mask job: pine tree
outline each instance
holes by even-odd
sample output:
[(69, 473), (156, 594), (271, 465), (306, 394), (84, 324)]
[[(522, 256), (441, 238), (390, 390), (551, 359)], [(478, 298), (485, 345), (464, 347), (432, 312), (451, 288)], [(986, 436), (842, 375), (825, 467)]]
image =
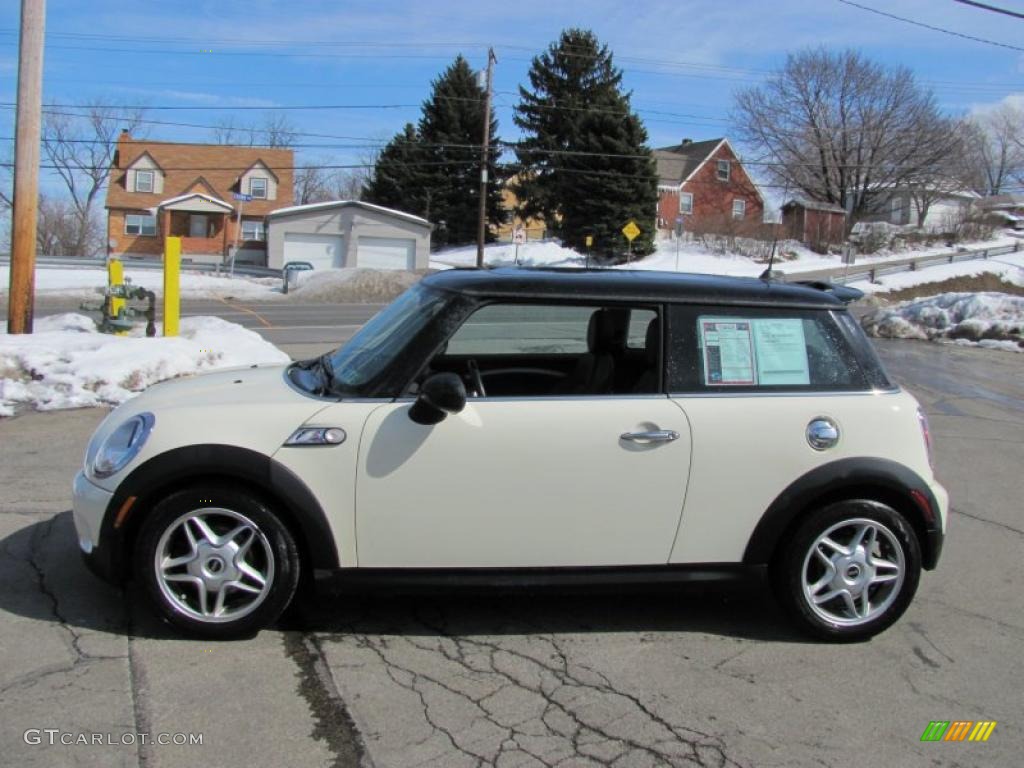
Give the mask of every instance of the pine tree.
[[(423, 105), (418, 130), (424, 153), (431, 164), (424, 169), (424, 176), (431, 180), (430, 186), (434, 191), (431, 216), (435, 229), (432, 241), (435, 246), (472, 244), (477, 238), (480, 175), (485, 93), (477, 83), (476, 76), (466, 60), (461, 55), (432, 83), (432, 95)], [(488, 240), (494, 240), (490, 228), (503, 222), (505, 213), (500, 204), (500, 172), (498, 166), (497, 122), (493, 109), (490, 114), (492, 146), (489, 154), (487, 196)]]
[[(377, 161), (372, 178), (364, 190), (363, 200), (423, 216), (433, 223), (432, 248), (473, 243), (477, 237), (484, 93), (467, 61), (460, 55), (432, 84), (431, 97), (422, 104), (422, 115), (417, 127), (410, 124), (385, 147)], [(490, 117), (492, 144), (488, 165), (488, 241), (495, 239), (489, 228), (503, 223), (506, 214), (500, 203), (501, 171), (498, 166), (497, 121), (492, 108)]]
[(373, 173), (364, 188), (361, 197), (364, 201), (414, 214), (429, 219), (431, 213), (428, 181), (425, 177), (424, 152), (415, 126), (409, 122), (382, 150), (376, 161)]
[(620, 229), (633, 219), (642, 231), (631, 250), (636, 256), (652, 252), (657, 201), (657, 176), (645, 129), (639, 117), (631, 110), (630, 94), (621, 90), (622, 72), (614, 66), (611, 53), (589, 30), (568, 29), (543, 53), (534, 58), (528, 75), (531, 89), (522, 88), (514, 122), (526, 133), (517, 148), (517, 181), (513, 186), (526, 216), (541, 216), (568, 246), (583, 251), (587, 235), (594, 236), (593, 252), (607, 256), (626, 253), (628, 244)]

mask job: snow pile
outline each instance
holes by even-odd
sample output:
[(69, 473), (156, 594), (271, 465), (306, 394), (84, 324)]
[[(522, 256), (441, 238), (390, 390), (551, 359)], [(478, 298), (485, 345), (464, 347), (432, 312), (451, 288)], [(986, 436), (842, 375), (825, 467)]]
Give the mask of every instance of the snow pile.
[[(529, 267), (584, 267), (586, 262), (586, 257), (552, 240), (526, 242), (518, 247), (518, 265)], [(454, 267), (475, 267), (477, 262), (477, 247), (473, 245), (451, 248), (439, 251), (431, 256), (431, 267), (442, 269)], [(490, 244), (485, 247), (485, 263), (489, 266), (516, 266), (516, 246), (511, 244)]]
[(344, 303), (384, 303), (389, 302), (423, 277), (426, 273), (401, 270), (386, 270), (366, 268), (348, 268), (344, 269), (314, 270), (298, 272), (294, 279), (298, 285), (290, 290), (289, 296), (297, 300)]
[[(181, 292), (182, 298), (230, 298), (272, 299), (281, 296), (281, 279), (276, 277), (228, 277), (182, 270), (180, 277)], [(98, 291), (107, 285), (108, 279), (106, 270), (101, 269), (69, 267), (63, 268), (38, 267), (35, 274), (36, 295), (42, 297), (59, 295), (87, 300), (102, 300)], [(163, 292), (163, 274), (161, 270), (149, 269), (133, 269), (126, 264), (125, 276), (131, 280), (131, 284), (151, 290), (159, 297)], [(0, 266), (0, 296), (6, 295), (9, 283), (9, 266)]]
[(0, 416), (11, 416), (14, 404), (32, 404), (40, 411), (121, 403), (155, 383), (168, 379), (217, 369), (256, 364), (288, 363), (289, 357), (255, 333), (235, 324), (213, 317), (183, 318), (180, 323), (180, 337), (145, 338), (141, 327), (128, 336), (117, 336), (99, 333), (93, 320), (83, 315), (70, 313), (36, 320), (33, 335), (0, 335)]
[(1001, 293), (947, 293), (876, 310), (862, 318), (862, 324), (866, 332), (875, 337), (933, 340), (954, 340), (958, 343), (1019, 351), (1024, 347), (1024, 298)]

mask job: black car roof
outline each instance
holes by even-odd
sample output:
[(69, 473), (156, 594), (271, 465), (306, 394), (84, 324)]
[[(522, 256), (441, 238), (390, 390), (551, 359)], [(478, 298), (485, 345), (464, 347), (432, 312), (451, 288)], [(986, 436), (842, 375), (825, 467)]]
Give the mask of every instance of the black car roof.
[(842, 309), (844, 303), (824, 290), (797, 284), (751, 278), (640, 270), (521, 268), (500, 268), (496, 269), (453, 269), (440, 271), (423, 279), (423, 285), (479, 297), (542, 299), (700, 303)]

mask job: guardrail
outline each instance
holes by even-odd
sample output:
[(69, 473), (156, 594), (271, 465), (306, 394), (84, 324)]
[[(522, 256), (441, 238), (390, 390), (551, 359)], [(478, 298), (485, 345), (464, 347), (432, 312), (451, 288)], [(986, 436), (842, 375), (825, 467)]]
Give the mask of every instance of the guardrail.
[[(92, 258), (37, 256), (35, 265), (39, 268), (59, 268), (68, 267), (106, 269), (107, 261), (102, 257)], [(218, 275), (226, 275), (230, 272), (227, 265), (196, 262), (190, 262), (183, 258), (181, 267), (183, 271), (203, 272)], [(282, 277), (282, 270), (247, 264), (236, 264), (234, 274), (259, 277)], [(163, 266), (161, 261), (142, 259), (122, 259), (125, 269), (145, 269), (162, 270)], [(9, 255), (2, 255), (0, 259), (0, 265), (9, 265)]]
[(874, 283), (881, 275), (894, 274), (944, 264), (984, 259), (1016, 252), (1022, 249), (1018, 241), (1012, 245), (998, 246), (975, 249), (966, 249), (881, 262), (856, 263), (832, 268), (787, 274), (784, 279), (788, 281), (826, 280), (836, 283), (844, 283), (866, 279)]

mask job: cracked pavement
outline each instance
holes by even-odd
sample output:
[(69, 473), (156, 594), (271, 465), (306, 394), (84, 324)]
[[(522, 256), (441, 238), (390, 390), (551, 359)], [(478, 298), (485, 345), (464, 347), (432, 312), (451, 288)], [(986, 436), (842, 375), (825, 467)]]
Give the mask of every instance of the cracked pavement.
[[(0, 422), (0, 746), (4, 763), (23, 765), (168, 766), (189, 765), (404, 766), (848, 766), (871, 762), (903, 766), (1017, 765), (1024, 746), (1020, 643), (1024, 640), (1024, 520), (1017, 492), (1024, 451), (1024, 368), (1020, 355), (907, 342), (886, 342), (878, 345), (892, 373), (922, 399), (931, 418), (940, 476), (954, 497), (950, 536), (938, 571), (925, 574), (915, 602), (899, 624), (871, 642), (853, 645), (818, 645), (793, 633), (764, 590), (695, 586), (647, 593), (581, 592), (478, 593), (399, 597), (338, 594), (301, 600), (279, 626), (245, 642), (213, 643), (179, 639), (153, 616), (133, 590), (105, 586), (83, 569), (69, 516), (70, 482), (101, 410), (24, 414)], [(58, 728), (69, 733), (202, 732), (203, 746), (54, 746), (25, 744), (26, 728)], [(999, 723), (987, 744), (919, 743), (924, 726), (935, 719), (992, 719)]]

